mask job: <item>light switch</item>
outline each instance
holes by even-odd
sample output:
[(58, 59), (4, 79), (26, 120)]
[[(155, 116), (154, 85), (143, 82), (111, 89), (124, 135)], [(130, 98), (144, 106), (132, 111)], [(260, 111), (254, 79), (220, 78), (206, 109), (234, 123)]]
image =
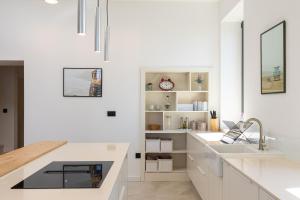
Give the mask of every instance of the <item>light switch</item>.
[(116, 117), (116, 111), (107, 111), (107, 116), (110, 117)]

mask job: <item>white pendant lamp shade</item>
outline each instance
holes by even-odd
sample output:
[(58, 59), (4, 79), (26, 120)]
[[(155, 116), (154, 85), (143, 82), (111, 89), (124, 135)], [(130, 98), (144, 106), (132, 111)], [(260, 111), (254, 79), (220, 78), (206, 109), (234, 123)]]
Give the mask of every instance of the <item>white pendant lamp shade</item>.
[(80, 35), (85, 35), (86, 33), (86, 0), (78, 0), (78, 28), (77, 33)]
[[(95, 17), (95, 41), (94, 48), (95, 52), (100, 52), (103, 50), (100, 48), (104, 46), (104, 61), (107, 62), (110, 60), (109, 55), (110, 32), (109, 19), (108, 0), (106, 0), (106, 28), (104, 36), (104, 44), (102, 44), (101, 35), (101, 14), (100, 0), (97, 0), (96, 14)], [(80, 35), (85, 35), (86, 33), (86, 0), (78, 0), (78, 28), (77, 33)], [(58, 1), (56, 0), (46, 0), (49, 1)]]
[(45, 0), (46, 3), (51, 4), (57, 4), (58, 2), (58, 0)]
[(96, 9), (95, 27), (95, 52), (101, 52), (101, 9), (99, 4), (99, 0), (98, 1), (98, 3)]
[(109, 50), (110, 34), (110, 27), (108, 26), (106, 27), (105, 36), (104, 51), (104, 60), (105, 62), (109, 62), (110, 61), (109, 54)]
[(104, 49), (104, 60), (105, 62), (109, 62), (110, 61), (109, 54), (109, 49), (110, 37), (110, 33), (109, 18), (109, 13), (108, 0), (106, 2), (106, 21), (107, 19), (106, 28), (105, 34)]

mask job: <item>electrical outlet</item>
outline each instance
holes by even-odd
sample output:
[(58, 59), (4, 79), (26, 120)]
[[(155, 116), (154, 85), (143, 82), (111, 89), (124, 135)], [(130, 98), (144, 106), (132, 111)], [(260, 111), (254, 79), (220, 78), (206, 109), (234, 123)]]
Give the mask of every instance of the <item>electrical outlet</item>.
[(110, 117), (116, 117), (116, 111), (107, 111), (107, 116)]
[(141, 153), (136, 153), (135, 156), (136, 159), (140, 159), (141, 157)]

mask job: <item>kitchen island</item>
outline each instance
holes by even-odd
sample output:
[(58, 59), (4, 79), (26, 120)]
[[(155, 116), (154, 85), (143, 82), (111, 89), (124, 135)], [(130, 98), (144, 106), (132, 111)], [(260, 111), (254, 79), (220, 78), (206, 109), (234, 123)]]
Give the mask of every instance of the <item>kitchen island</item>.
[[(129, 144), (121, 143), (112, 144), (102, 143), (68, 143), (42, 156), (7, 174), (1, 177), (0, 178), (0, 200), (39, 200), (41, 199), (46, 200), (83, 200), (117, 200), (121, 199), (123, 200), (127, 199), (127, 155)], [(54, 161), (114, 161), (103, 182), (99, 188), (64, 189), (10, 189), (15, 185)]]

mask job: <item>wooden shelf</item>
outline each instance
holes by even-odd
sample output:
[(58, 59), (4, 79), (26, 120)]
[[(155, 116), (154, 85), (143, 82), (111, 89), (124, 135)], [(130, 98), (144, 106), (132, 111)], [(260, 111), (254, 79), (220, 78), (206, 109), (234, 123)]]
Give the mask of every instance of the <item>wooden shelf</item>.
[(191, 90), (187, 91), (175, 91), (179, 93), (181, 92), (184, 93), (185, 92), (198, 93), (208, 93), (208, 91), (206, 90), (200, 91)]
[(161, 134), (159, 133), (174, 134), (183, 134), (188, 132), (191, 131), (190, 129), (186, 130), (187, 129), (180, 130), (182, 129), (179, 129), (175, 130), (145, 130), (146, 135), (147, 133), (149, 134), (154, 133)]
[(152, 173), (150, 174), (157, 173), (185, 173), (186, 171), (186, 169), (177, 169), (167, 172), (158, 172), (160, 171), (154, 172), (150, 172), (146, 171), (146, 173)]
[(172, 91), (170, 91), (156, 90), (157, 91), (151, 90), (153, 91), (144, 91), (147, 93), (172, 93), (173, 92), (174, 93), (179, 91), (170, 90)]
[(185, 150), (174, 150), (171, 152), (146, 152), (146, 154), (184, 154), (188, 152)]
[(207, 113), (210, 111), (169, 111), (163, 110), (165, 111), (144, 111), (147, 113)]
[[(146, 148), (143, 149), (146, 155), (150, 155), (159, 156), (164, 154), (168, 154), (172, 157), (174, 170), (167, 172), (149, 172), (145, 171), (145, 155), (142, 159), (144, 165), (141, 170), (143, 171), (145, 180), (152, 181), (176, 181), (189, 180), (187, 176), (186, 163), (187, 151), (186, 147), (187, 139), (187, 133), (193, 131), (190, 129), (178, 129), (182, 120), (188, 119), (196, 122), (205, 121), (209, 127), (209, 123), (210, 95), (210, 69), (205, 69), (202, 71), (199, 69), (177, 71), (176, 69), (168, 71), (169, 70), (148, 70), (142, 71), (141, 80), (142, 110), (144, 119), (142, 125), (143, 129), (149, 129), (148, 124), (158, 124), (161, 126), (161, 130), (140, 130), (144, 132), (143, 143), (147, 139), (171, 139), (173, 142), (173, 148), (177, 149), (170, 152), (145, 152)], [(159, 85), (162, 78), (166, 78), (170, 79), (176, 84), (172, 91), (166, 91), (160, 90)], [(191, 107), (194, 103), (199, 101), (200, 102), (207, 102), (207, 110), (196, 109), (193, 111)], [(148, 82), (153, 84), (151, 90), (146, 90)], [(186, 107), (191, 111), (183, 111), (177, 108)], [(201, 85), (197, 84), (198, 77), (200, 77), (202, 81)], [(165, 105), (171, 105), (167, 111)], [(181, 105), (183, 104), (190, 104), (188, 105)]]
[(181, 113), (208, 113), (208, 111), (165, 111), (163, 112), (168, 112)]
[(182, 93), (186, 92), (199, 93), (208, 93), (208, 92), (207, 90), (203, 91), (188, 90), (181, 90), (183, 91), (178, 90), (174, 91), (176, 90), (166, 91), (159, 90), (155, 91), (151, 90), (153, 91), (144, 91), (147, 93), (173, 93), (171, 92), (175, 93), (179, 93), (183, 92)]

